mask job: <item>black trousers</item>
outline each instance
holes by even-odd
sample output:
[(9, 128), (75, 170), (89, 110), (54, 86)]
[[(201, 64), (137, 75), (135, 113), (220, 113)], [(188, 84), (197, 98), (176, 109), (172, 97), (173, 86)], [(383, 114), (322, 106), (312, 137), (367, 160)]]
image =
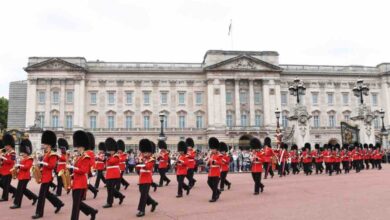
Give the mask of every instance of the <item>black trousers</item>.
[(146, 204), (147, 205), (155, 204), (156, 202), (156, 201), (152, 199), (152, 198), (149, 194), (149, 192), (151, 184), (139, 184), (140, 198), (138, 206), (138, 211), (142, 212), (146, 212), (145, 211)]
[(357, 173), (360, 172), (361, 166), (360, 165), (360, 161), (358, 160), (354, 160), (353, 163), (354, 168)]
[(264, 162), (265, 178), (267, 178), (268, 174), (269, 173), (273, 178), (274, 174), (274, 173), (272, 169), (272, 164), (269, 162)]
[(61, 196), (62, 195), (62, 191), (63, 185), (62, 178), (59, 176), (57, 176), (57, 183), (56, 194), (57, 196)]
[(121, 171), (121, 177), (119, 182), (117, 183), (116, 188), (118, 190), (120, 190), (120, 186), (123, 185), (123, 186), (127, 186), (130, 184), (123, 178), (124, 172), (125, 171)]
[(88, 190), (89, 190), (93, 193), (97, 193), (98, 191), (92, 184), (88, 184)]
[(281, 162), (281, 164), (279, 164), (278, 168), (278, 172), (279, 176), (286, 175), (287, 163), (285, 162)]
[(207, 182), (209, 186), (212, 191), (212, 199), (216, 200), (216, 198), (217, 200), (220, 193), (219, 189), (218, 191), (219, 180), (220, 182), (220, 177), (208, 177), (208, 181)]
[(44, 214), (45, 200), (48, 199), (51, 204), (55, 207), (58, 207), (62, 205), (63, 204), (61, 200), (52, 193), (49, 190), (50, 183), (42, 183), (40, 187), (39, 193), (37, 206), (36, 210), (36, 214), (39, 215), (43, 216)]
[(107, 204), (113, 205), (114, 196), (116, 198), (120, 198), (124, 196), (124, 195), (119, 192), (116, 188), (117, 185), (120, 184), (120, 179), (106, 179), (107, 189)]
[(326, 168), (326, 173), (329, 173), (327, 174), (332, 175), (333, 171), (333, 163), (326, 162), (325, 164)]
[(224, 186), (227, 185), (229, 186), (231, 184), (227, 179), (227, 177), (228, 171), (221, 171), (221, 176), (220, 189), (224, 189)]
[(318, 172), (322, 173), (323, 171), (322, 162), (316, 162), (315, 164), (316, 174), (320, 173)]
[(298, 164), (299, 163), (291, 163), (292, 169), (293, 174), (298, 174), (299, 173)]
[(188, 185), (184, 183), (184, 178), (185, 180), (186, 175), (177, 175), (178, 189), (178, 194), (176, 194), (181, 196), (183, 193), (183, 189), (186, 190), (190, 189), (189, 188), (189, 186)]
[(8, 201), (9, 196), (9, 192), (13, 193), (13, 195), (16, 191), (16, 189), (12, 186), (11, 185), (12, 176), (11, 174), (9, 175), (2, 176), (1, 181), (0, 187), (3, 188), (2, 199)]
[(344, 173), (349, 173), (350, 167), (349, 161), (342, 161), (344, 171), (346, 172)]
[(38, 199), (38, 196), (33, 193), (28, 189), (27, 188), (28, 182), (31, 180), (27, 179), (25, 180), (19, 180), (18, 183), (16, 191), (16, 193), (14, 201), (14, 205), (19, 206), (21, 206), (22, 202), (23, 195), (25, 195), (29, 200)]
[(382, 168), (382, 164), (381, 166), (382, 160), (381, 159), (377, 159), (376, 162), (378, 169), (381, 170)]
[(255, 183), (254, 190), (255, 193), (259, 193), (260, 187), (264, 187), (264, 186), (261, 182), (261, 177), (262, 173), (260, 172), (252, 172), (252, 177)]
[(98, 170), (97, 173), (97, 175), (95, 183), (95, 188), (98, 189), (100, 184), (100, 180), (105, 184), (106, 184), (106, 180), (103, 174), (103, 170)]
[(83, 196), (85, 191), (85, 189), (76, 189), (72, 191), (72, 194), (73, 202), (72, 209), (71, 220), (78, 220), (79, 218), (79, 214), (80, 210), (87, 216), (96, 211), (91, 207), (83, 202), (82, 201)]
[(340, 164), (340, 162), (335, 162), (334, 165), (334, 169), (336, 173), (337, 174), (341, 173)]
[(312, 173), (311, 167), (311, 163), (303, 163), (304, 173), (307, 175)]
[(195, 169), (191, 168), (190, 167), (187, 171), (187, 176), (186, 176), (189, 182), (189, 186), (192, 187), (193, 187), (196, 181), (194, 178), (194, 175)]
[(369, 164), (370, 160), (369, 159), (365, 159), (364, 161), (366, 166), (366, 169), (369, 169), (370, 168)]
[(167, 170), (167, 168), (159, 168), (160, 179), (159, 182), (159, 186), (163, 186), (163, 182), (165, 181), (167, 182), (171, 180), (166, 176)]

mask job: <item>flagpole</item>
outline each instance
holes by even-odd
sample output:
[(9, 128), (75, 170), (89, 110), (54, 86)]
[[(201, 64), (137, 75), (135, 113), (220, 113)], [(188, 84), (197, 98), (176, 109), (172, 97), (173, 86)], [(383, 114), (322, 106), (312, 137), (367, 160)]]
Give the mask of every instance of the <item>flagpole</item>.
[(230, 35), (231, 50), (234, 50), (233, 37), (233, 31), (232, 24), (232, 20), (231, 18), (228, 32), (229, 37)]

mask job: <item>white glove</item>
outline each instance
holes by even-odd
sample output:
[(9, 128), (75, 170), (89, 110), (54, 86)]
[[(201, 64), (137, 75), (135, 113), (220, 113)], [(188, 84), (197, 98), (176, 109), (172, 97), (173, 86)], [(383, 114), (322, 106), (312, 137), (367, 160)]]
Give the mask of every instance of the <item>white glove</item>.
[(5, 160), (6, 160), (8, 159), (3, 156), (0, 156), (0, 159)]
[(78, 168), (74, 166), (70, 165), (66, 165), (66, 168), (71, 169), (77, 170)]
[(48, 163), (41, 161), (42, 162), (39, 162), (37, 163), (45, 166), (48, 166)]
[(15, 167), (22, 167), (24, 165), (19, 164), (15, 164)]

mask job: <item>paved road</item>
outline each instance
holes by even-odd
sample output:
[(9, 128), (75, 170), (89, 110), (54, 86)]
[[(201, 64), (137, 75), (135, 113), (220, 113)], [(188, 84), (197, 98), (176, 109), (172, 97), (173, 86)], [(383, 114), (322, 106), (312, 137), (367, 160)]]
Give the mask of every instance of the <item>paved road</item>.
[[(191, 194), (180, 199), (175, 198), (177, 187), (175, 176), (168, 176), (173, 180), (169, 186), (161, 188), (150, 194), (160, 203), (155, 213), (150, 213), (148, 206), (146, 216), (142, 219), (205, 219), (209, 220), (218, 219), (279, 219), (293, 220), (312, 219), (324, 219), (328, 220), (337, 219), (359, 220), (364, 219), (386, 220), (390, 219), (390, 165), (385, 165), (382, 171), (375, 170), (363, 171), (358, 174), (354, 173), (329, 177), (325, 175), (304, 176), (303, 174), (282, 178), (276, 177), (272, 179), (263, 180), (265, 186), (265, 192), (258, 196), (253, 196), (253, 182), (249, 173), (229, 174), (228, 178), (232, 183), (232, 190), (223, 192), (219, 201), (215, 203), (208, 203), (211, 194), (206, 182), (207, 175), (196, 175), (197, 183)], [(126, 176), (131, 185), (125, 192), (126, 198), (123, 204), (119, 206), (117, 199), (113, 208), (109, 209), (102, 209), (101, 206), (105, 204), (106, 194), (106, 188), (101, 188), (98, 197), (94, 201), (88, 193), (87, 203), (100, 210), (97, 219), (123, 220), (136, 219), (137, 207), (139, 196), (136, 176)], [(0, 220), (28, 219), (35, 213), (35, 206), (31, 206), (31, 202), (24, 197), (22, 209), (10, 210), (11, 202), (0, 203)], [(44, 219), (70, 219), (71, 195), (64, 195), (60, 198), (67, 204), (59, 214), (54, 214), (54, 209), (47, 200), (46, 204), (45, 215)], [(38, 192), (38, 186), (33, 180), (29, 186), (34, 192)], [(80, 213), (81, 219), (90, 219)], [(16, 186), (16, 180), (11, 183)], [(156, 181), (159, 176), (155, 176)]]

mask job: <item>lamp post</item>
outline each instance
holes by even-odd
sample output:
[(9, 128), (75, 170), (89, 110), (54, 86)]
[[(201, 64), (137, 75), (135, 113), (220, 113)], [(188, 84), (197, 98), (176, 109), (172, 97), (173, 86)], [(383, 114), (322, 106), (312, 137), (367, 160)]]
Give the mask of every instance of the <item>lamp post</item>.
[[(385, 129), (384, 120), (385, 112), (382, 108), (379, 112), (379, 114), (382, 120), (382, 126), (381, 130), (382, 140), (382, 145), (383, 149), (386, 149), (387, 151), (387, 145), (388, 145), (387, 141), (389, 140), (387, 140), (388, 132), (386, 128)], [(390, 162), (388, 160), (388, 156), (386, 151), (385, 155), (386, 163)]]
[(164, 133), (164, 123), (165, 117), (166, 117), (164, 113), (160, 113), (159, 116), (161, 124), (161, 128), (160, 133), (158, 139), (161, 140), (165, 141), (166, 139), (166, 137)]
[(358, 79), (356, 83), (356, 85), (352, 90), (355, 96), (359, 98), (360, 98), (360, 104), (362, 104), (364, 103), (363, 96), (367, 96), (368, 94), (369, 89), (365, 84), (364, 86), (363, 81), (362, 79)]
[(290, 95), (297, 96), (297, 104), (301, 103), (300, 102), (300, 95), (305, 95), (306, 88), (305, 87), (303, 84), (303, 82), (298, 78), (296, 78), (293, 85), (289, 87)]
[(281, 113), (279, 109), (277, 108), (275, 112), (276, 117), (277, 121), (276, 119), (277, 123), (277, 128), (279, 129), (280, 128), (280, 124), (279, 121)]

